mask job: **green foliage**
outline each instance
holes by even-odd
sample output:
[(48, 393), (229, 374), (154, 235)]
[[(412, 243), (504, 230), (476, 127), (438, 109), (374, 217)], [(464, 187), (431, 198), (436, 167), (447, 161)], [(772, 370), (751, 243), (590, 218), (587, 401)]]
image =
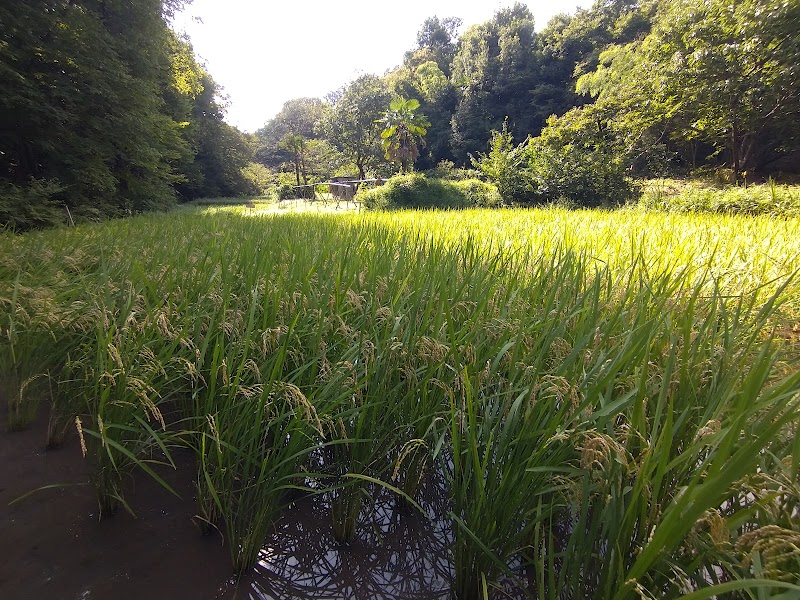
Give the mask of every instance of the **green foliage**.
[(425, 47), (406, 54), (404, 64), (386, 75), (385, 79), (393, 94), (400, 97), (411, 97), (420, 99), (420, 111), (428, 117), (431, 123), (426, 134), (426, 145), (421, 151), (417, 162), (420, 168), (430, 168), (442, 159), (451, 159), (450, 147), (451, 127), (450, 121), (456, 102), (455, 90), (450, 82), (448, 75), (450, 71), (449, 63), (444, 67), (437, 61), (438, 51)]
[(279, 113), (255, 133), (257, 140), (256, 160), (274, 170), (280, 169), (283, 163), (289, 161), (290, 153), (281, 147), (281, 142), (288, 135), (301, 136), (307, 139), (315, 139), (319, 137), (319, 126), (326, 109), (325, 103), (318, 98), (297, 98), (286, 102)]
[(301, 135), (291, 134), (286, 134), (280, 141), (279, 147), (287, 151), (290, 157), (289, 161), (294, 171), (296, 179), (296, 185), (301, 185), (301, 174), (302, 176), (302, 184), (308, 184), (308, 174), (306, 168), (306, 156), (308, 140)]
[(275, 186), (275, 178), (272, 172), (263, 165), (259, 163), (251, 162), (241, 169), (241, 175), (246, 183), (245, 191), (245, 195), (254, 196), (261, 196), (266, 195)]
[(495, 186), (476, 179), (453, 181), (429, 178), (420, 173), (394, 176), (381, 186), (358, 192), (356, 199), (362, 202), (367, 209), (376, 210), (412, 208), (451, 208), (492, 207), (501, 205), (501, 198)]
[(15, 228), (40, 227), (63, 220), (55, 215), (50, 194), (40, 183), (58, 190), (58, 204), (68, 206), (74, 216), (95, 219), (173, 207), (177, 190), (184, 199), (201, 195), (242, 193), (240, 170), (250, 159), (249, 141), (237, 130), (222, 122), (222, 110), (212, 78), (198, 65), (190, 45), (171, 32), (164, 19), (175, 3), (149, 0), (134, 3), (116, 0), (99, 3), (86, 0), (45, 4), (27, 0), (0, 8), (0, 143), (0, 178), (5, 194), (2, 223), (14, 223)]
[(355, 171), (351, 162), (337, 147), (325, 139), (313, 139), (307, 144), (306, 165), (310, 181), (314, 182), (330, 180), (330, 178), (339, 175), (351, 176)]
[(476, 179), (480, 177), (480, 171), (473, 169), (457, 168), (453, 162), (445, 159), (439, 162), (435, 168), (426, 172), (427, 176), (434, 179), (443, 179), (457, 181), (468, 179)]
[(242, 172), (253, 158), (255, 141), (224, 121), (224, 100), (220, 98), (220, 90), (209, 73), (198, 63), (189, 40), (171, 34), (169, 47), (172, 80), (171, 84), (164, 92), (167, 113), (180, 125), (180, 133), (187, 145), (186, 150), (174, 163), (178, 181), (175, 187), (182, 201), (205, 197), (231, 197), (257, 193)]
[(449, 92), (449, 81), (444, 73), (434, 61), (425, 61), (414, 69), (416, 88), (422, 97), (427, 103), (434, 104), (442, 99)]
[(186, 150), (177, 124), (164, 113), (161, 92), (168, 84), (169, 62), (166, 50), (169, 33), (161, 15), (161, 0), (148, 0), (138, 3), (110, 2), (102, 10), (91, 2), (59, 3), (44, 11), (38, 2), (19, 2), (12, 7), (0, 9), (0, 19), (4, 23), (0, 53), (2, 115), (0, 133), (5, 151), (0, 156), (0, 177), (24, 186), (31, 177), (58, 181), (64, 187), (69, 205), (107, 206), (106, 212), (147, 210), (167, 207), (173, 202), (175, 176), (171, 164)]
[(453, 182), (454, 186), (464, 197), (468, 207), (482, 207), (487, 208), (498, 207), (504, 204), (504, 200), (502, 196), (495, 185), (473, 178), (457, 180)]
[(528, 100), (531, 91), (535, 86), (538, 76), (536, 52), (537, 41), (532, 14), (525, 5), (517, 3), (512, 7), (499, 10), (489, 22), (471, 27), (461, 36), (458, 52), (454, 60), (451, 81), (458, 92), (458, 103), (452, 118), (452, 143), (454, 155), (460, 160), (466, 160), (469, 154), (483, 148), (491, 130), (500, 128), (503, 118), (508, 116), (512, 128), (526, 136), (541, 127), (543, 116), (536, 114), (535, 107)]
[(504, 202), (508, 204), (524, 202), (530, 198), (531, 185), (526, 163), (527, 151), (527, 140), (518, 146), (514, 146), (512, 135), (508, 128), (508, 119), (503, 122), (502, 132), (492, 131), (489, 144), (490, 150), (489, 154), (479, 153), (477, 158), (470, 156), (473, 165), (484, 177), (496, 185)]
[(387, 159), (400, 164), (402, 173), (408, 172), (419, 155), (419, 146), (424, 144), (424, 137), (430, 124), (425, 116), (416, 111), (421, 106), (418, 100), (399, 97), (392, 100), (387, 111), (382, 118), (378, 121), (383, 128), (381, 132), (382, 145)]
[[(797, 71), (798, 44), (793, 25), (799, 20), (796, 3), (750, 0), (729, 11), (722, 0), (696, 6), (690, 2), (671, 3), (637, 0), (610, 0), (570, 15), (558, 15), (538, 34), (531, 13), (522, 3), (500, 10), (487, 22), (470, 28), (456, 41), (456, 19), (428, 18), (419, 33), (417, 46), (406, 54), (402, 65), (382, 77), (363, 76), (330, 96), (330, 111), (319, 100), (297, 99), (263, 129), (260, 160), (277, 168), (287, 157), (278, 157), (277, 142), (295, 122), (309, 140), (322, 135), (348, 157), (361, 176), (384, 173), (369, 121), (377, 98), (388, 89), (397, 96), (420, 99), (420, 110), (428, 119), (425, 148), (406, 146), (396, 159), (406, 171), (413, 159), (419, 169), (431, 169), (444, 158), (464, 167), (485, 148), (492, 131), (502, 131), (504, 117), (519, 140), (540, 135), (550, 116), (564, 116), (569, 110), (601, 102), (624, 141), (627, 165), (636, 176), (662, 176), (675, 169), (725, 161), (736, 173), (766, 168), (796, 170), (795, 163), (773, 164), (799, 150)], [(513, 201), (532, 200), (526, 178), (507, 176), (502, 193)], [(609, 198), (627, 195), (599, 191)], [(618, 182), (599, 185), (612, 189)]]
[(645, 209), (673, 212), (715, 213), (753, 215), (768, 215), (780, 217), (800, 217), (800, 186), (779, 185), (772, 181), (766, 184), (735, 187), (729, 186), (722, 187), (701, 182), (684, 182), (673, 180), (654, 180), (647, 183), (638, 204)]
[(201, 130), (200, 142), (194, 160), (196, 167), (202, 175), (200, 187), (193, 190), (186, 198), (205, 196), (242, 196), (250, 193), (250, 188), (242, 173), (242, 169), (248, 166), (253, 157), (253, 148), (251, 139), (236, 128), (223, 121), (221, 111), (216, 116), (197, 120)]
[(16, 231), (22, 231), (53, 226), (68, 221), (63, 202), (59, 201), (58, 197), (64, 191), (64, 187), (56, 180), (39, 180), (33, 179), (25, 185), (19, 186), (9, 182), (0, 180), (0, 223)]
[(332, 95), (330, 109), (324, 113), (320, 126), (328, 141), (342, 153), (357, 168), (360, 179), (365, 179), (368, 172), (379, 166), (383, 160), (380, 142), (380, 128), (378, 121), (385, 113), (386, 106), (392, 98), (386, 84), (382, 79), (372, 75), (363, 75)]
[(580, 109), (573, 109), (560, 118), (551, 117), (541, 135), (530, 140), (527, 147), (528, 164), (534, 201), (541, 203), (566, 201), (576, 206), (592, 207), (619, 205), (629, 200), (635, 196), (636, 187), (628, 175), (631, 151), (626, 139), (614, 129), (611, 115), (603, 106), (593, 105)]
[[(436, 15), (425, 20), (417, 35), (417, 49), (429, 52), (435, 64), (440, 72), (449, 75), (451, 65), (457, 49), (457, 33), (459, 28), (463, 23), (462, 19), (455, 17), (447, 17), (440, 20)], [(409, 53), (406, 58), (411, 58), (414, 53)]]
[(277, 187), (276, 192), (276, 196), (279, 201), (296, 198), (299, 194), (297, 189), (290, 183), (281, 182)]
[(796, 34), (800, 15), (800, 6), (795, 2), (776, 2), (772, 0), (747, 0), (733, 5), (723, 0), (700, 3), (686, 1), (660, 4), (651, 33), (642, 40), (606, 52), (597, 71), (579, 80), (579, 91), (590, 92), (616, 107), (618, 121), (626, 127), (639, 130), (654, 129), (661, 135), (668, 134), (677, 150), (694, 166), (697, 162), (698, 144), (707, 144), (712, 156), (721, 155), (739, 180), (742, 172), (763, 167), (778, 158), (800, 148), (800, 133), (797, 116), (800, 112), (800, 75), (797, 68), (800, 40)]

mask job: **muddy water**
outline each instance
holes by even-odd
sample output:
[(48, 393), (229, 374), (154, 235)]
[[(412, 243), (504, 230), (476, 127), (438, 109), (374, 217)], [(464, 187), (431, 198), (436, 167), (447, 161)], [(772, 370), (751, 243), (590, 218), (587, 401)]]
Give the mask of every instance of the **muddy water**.
[[(308, 495), (298, 499), (279, 519), (255, 569), (238, 582), (237, 598), (252, 600), (273, 600), (290, 598), (332, 600), (337, 599), (444, 600), (449, 598), (453, 575), (450, 551), (454, 538), (451, 520), (446, 516), (450, 510), (443, 475), (436, 474), (426, 477), (417, 500), (423, 511), (397, 505), (396, 496), (375, 485), (371, 490), (373, 501), (361, 512), (355, 540), (348, 544), (337, 543), (333, 536), (330, 520), (330, 504), (325, 494)], [(497, 598), (520, 600), (527, 596), (513, 581), (501, 581), (501, 589), (495, 594)], [(525, 576), (519, 565), (511, 565), (523, 580)]]
[(324, 496), (318, 495), (305, 498), (293, 505), (279, 520), (267, 546), (263, 549), (259, 563), (253, 572), (239, 582), (239, 596), (255, 599), (312, 598), (318, 599), (361, 598), (411, 599), (428, 600), (447, 598), (451, 573), (448, 550), (452, 537), (448, 524), (440, 520), (429, 520), (415, 511), (398, 511), (390, 498), (384, 493), (377, 500), (375, 514), (362, 511), (355, 540), (348, 544), (339, 544), (333, 538), (330, 523), (329, 506)]
[[(74, 437), (61, 449), (45, 452), (46, 419), (42, 419), (28, 430), (16, 433), (6, 433), (4, 422), (0, 422), (0, 598), (4, 600), (31, 599), (100, 599), (183, 598), (204, 599), (231, 598), (229, 558), (219, 541), (201, 537), (192, 522), (193, 508), (192, 457), (187, 454), (175, 454), (182, 469), (167, 474), (169, 481), (181, 495), (180, 500), (144, 477), (130, 481), (130, 502), (137, 518), (123, 511), (100, 523), (88, 466)], [(65, 486), (42, 490), (11, 506), (9, 502), (32, 490), (54, 483)]]
[[(0, 598), (5, 600), (50, 598), (79, 599), (230, 599), (273, 600), (290, 598), (431, 600), (448, 598), (452, 572), (449, 549), (454, 538), (441, 481), (431, 478), (423, 488), (419, 501), (427, 516), (414, 510), (399, 510), (391, 493), (373, 488), (375, 510), (363, 510), (355, 538), (350, 544), (340, 545), (333, 539), (328, 500), (325, 494), (299, 495), (279, 519), (255, 569), (237, 581), (232, 579), (228, 550), (220, 536), (202, 537), (192, 522), (194, 513), (193, 456), (189, 453), (175, 453), (178, 470), (163, 473), (182, 498), (176, 498), (145, 476), (131, 479), (129, 501), (137, 518), (122, 511), (112, 518), (99, 522), (88, 466), (74, 438), (59, 450), (44, 452), (45, 419), (20, 434), (0, 431)], [(66, 486), (42, 490), (11, 506), (7, 503), (31, 490), (56, 483)], [(519, 591), (506, 590), (510, 597), (520, 597)]]

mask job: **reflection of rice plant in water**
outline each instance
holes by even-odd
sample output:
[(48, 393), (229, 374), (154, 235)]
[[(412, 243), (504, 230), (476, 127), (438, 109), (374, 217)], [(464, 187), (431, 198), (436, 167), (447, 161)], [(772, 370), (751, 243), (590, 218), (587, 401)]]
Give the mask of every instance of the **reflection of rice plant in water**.
[(288, 493), (298, 478), (298, 465), (317, 444), (318, 432), (298, 405), (304, 397), (294, 385), (271, 381), (266, 389), (249, 398), (245, 394), (239, 398), (223, 395), (219, 411), (207, 421), (209, 432), (201, 445), (202, 454), (201, 497), (213, 499), (213, 506), (206, 519), (217, 514), (223, 518), (235, 571), (242, 572), (254, 564), (275, 519), (288, 502)]
[(273, 598), (344, 598), (357, 596), (428, 600), (443, 600), (449, 597), (450, 562), (449, 548), (452, 537), (448, 520), (442, 516), (440, 503), (446, 491), (435, 482), (428, 482), (421, 491), (421, 504), (426, 514), (410, 513), (400, 516), (396, 509), (396, 501), (391, 492), (380, 493), (375, 497), (371, 514), (362, 513), (358, 535), (351, 543), (344, 545), (335, 541), (325, 495), (310, 495), (299, 500), (277, 520), (274, 531), (253, 572), (239, 583), (254, 597)]
[[(277, 549), (299, 504), (313, 505), (324, 542), (309, 548), (304, 561), (333, 563), (392, 539), (410, 550), (387, 557), (403, 573), (412, 573), (411, 557), (418, 555), (460, 599), (515, 593), (542, 598), (677, 596), (696, 589), (707, 597), (729, 589), (778, 590), (800, 585), (792, 552), (799, 500), (797, 345), (791, 329), (798, 315), (799, 222), (789, 219), (548, 210), (532, 211), (254, 216), (218, 209), (23, 236), (0, 236), (1, 322), (0, 361), (11, 426), (25, 427), (39, 404), (50, 404), (52, 443), (74, 430), (93, 465), (102, 515), (126, 506), (129, 475), (138, 469), (159, 480), (177, 447), (192, 448), (197, 462), (197, 518), (202, 531), (222, 534), (241, 578), (253, 565), (280, 580)], [(420, 590), (397, 575), (370, 575), (372, 590)], [(437, 560), (429, 559), (414, 537), (438, 541)], [(309, 584), (339, 589), (331, 569), (328, 576), (308, 576)]]

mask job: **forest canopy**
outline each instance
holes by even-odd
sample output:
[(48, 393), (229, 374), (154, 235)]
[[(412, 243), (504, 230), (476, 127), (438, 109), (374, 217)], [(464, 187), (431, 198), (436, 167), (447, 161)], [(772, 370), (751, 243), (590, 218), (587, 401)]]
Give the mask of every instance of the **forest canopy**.
[(212, 77), (197, 60), (189, 41), (174, 34), (167, 22), (177, 3), (158, 0), (26, 0), (0, 6), (0, 163), (0, 222), (22, 229), (64, 221), (66, 207), (72, 217), (97, 218), (168, 208), (176, 202), (206, 195), (234, 195), (248, 192), (248, 183), (242, 172), (253, 155), (252, 139), (223, 121), (224, 103)]

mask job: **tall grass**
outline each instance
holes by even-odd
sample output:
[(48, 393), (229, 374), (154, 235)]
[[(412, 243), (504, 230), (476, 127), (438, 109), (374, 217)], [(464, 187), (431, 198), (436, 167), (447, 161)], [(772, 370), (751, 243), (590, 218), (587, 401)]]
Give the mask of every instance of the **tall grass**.
[(204, 531), (222, 531), (237, 573), (254, 565), (276, 519), (297, 494), (324, 494), (336, 537), (346, 543), (356, 538), (378, 492), (394, 494), (398, 511), (414, 510), (419, 491), (430, 479), (441, 480), (454, 541), (451, 549), (453, 593), (463, 599), (497, 595), (510, 586), (540, 598), (639, 598), (722, 591), (800, 585), (795, 570), (800, 458), (796, 319), (800, 303), (795, 272), (800, 266), (800, 221), (783, 219), (563, 210), (384, 214), (251, 216), (244, 210), (216, 209), (19, 236), (0, 236), (0, 277), (9, 291), (0, 300), (4, 380), (21, 389), (21, 378), (44, 376), (52, 384), (54, 433), (73, 423), (95, 470), (100, 510), (108, 516), (125, 500), (126, 478), (136, 468), (159, 480), (177, 445), (196, 452), (198, 521)]
[(661, 211), (755, 215), (770, 215), (776, 217), (800, 217), (800, 187), (793, 185), (779, 184), (770, 179), (768, 183), (743, 186), (730, 186), (722, 187), (702, 181), (689, 182), (668, 179), (650, 181), (645, 185), (639, 204), (642, 208)]

